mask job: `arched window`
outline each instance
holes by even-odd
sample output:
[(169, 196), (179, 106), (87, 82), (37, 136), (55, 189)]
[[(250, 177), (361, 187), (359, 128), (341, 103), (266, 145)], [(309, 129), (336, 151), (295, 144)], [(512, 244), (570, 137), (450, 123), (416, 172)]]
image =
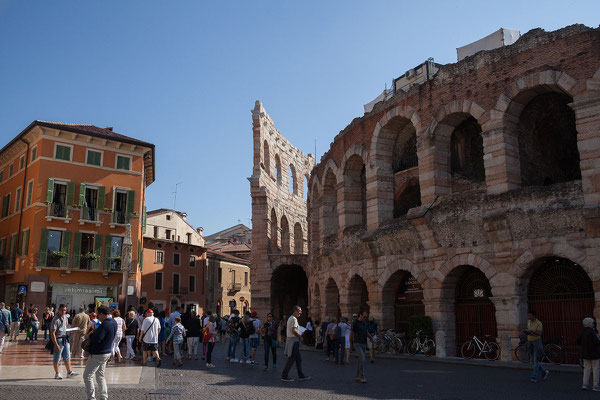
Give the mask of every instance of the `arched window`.
[(344, 175), (344, 223), (345, 228), (358, 225), (366, 226), (366, 170), (364, 162), (360, 156), (355, 154), (348, 159), (345, 166)]
[(294, 226), (294, 254), (303, 254), (305, 253), (304, 248), (304, 240), (302, 228), (300, 223), (297, 222)]
[(284, 215), (281, 219), (281, 250), (283, 254), (290, 254), (290, 235), (289, 224), (286, 216)]
[(339, 221), (337, 203), (337, 181), (335, 175), (330, 168), (328, 169), (325, 178), (323, 188), (322, 202), (323, 230), (324, 240), (333, 235), (337, 235), (339, 227)]
[(482, 130), (476, 119), (472, 117), (468, 117), (455, 128), (451, 136), (450, 146), (451, 154), (451, 171), (453, 178), (465, 179), (471, 182), (481, 182), (485, 181), (485, 173), (483, 157), (483, 139), (481, 135)]
[(289, 192), (295, 195), (298, 194), (298, 185), (296, 177), (296, 171), (293, 165), (289, 165)]
[(308, 198), (308, 178), (305, 174), (303, 181), (303, 199), (306, 201)]
[(281, 185), (282, 183), (282, 177), (281, 164), (280, 160), (279, 155), (276, 155), (275, 158), (275, 166), (276, 180), (277, 184)]
[(278, 229), (278, 222), (276, 213), (274, 209), (271, 210), (270, 227), (270, 233), (269, 237), (270, 251), (271, 253), (275, 253), (279, 252), (279, 243), (278, 238), (279, 234)]
[(263, 166), (266, 172), (270, 174), (270, 152), (268, 142), (265, 140), (263, 144)]

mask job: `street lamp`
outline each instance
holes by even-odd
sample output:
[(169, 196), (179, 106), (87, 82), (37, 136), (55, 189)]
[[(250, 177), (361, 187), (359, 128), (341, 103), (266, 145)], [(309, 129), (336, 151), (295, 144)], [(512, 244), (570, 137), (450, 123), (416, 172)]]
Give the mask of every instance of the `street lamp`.
[(131, 228), (131, 224), (127, 224), (125, 228), (125, 235), (122, 246), (121, 257), (121, 269), (123, 274), (122, 289), (122, 294), (124, 297), (124, 312), (127, 312), (127, 302), (128, 280), (129, 271), (131, 270), (132, 258), (132, 251)]

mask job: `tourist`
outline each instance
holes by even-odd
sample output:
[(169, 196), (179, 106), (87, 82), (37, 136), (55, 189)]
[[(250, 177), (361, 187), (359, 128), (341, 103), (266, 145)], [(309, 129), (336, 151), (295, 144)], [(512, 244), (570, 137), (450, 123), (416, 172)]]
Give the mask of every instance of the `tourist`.
[(367, 312), (363, 310), (359, 312), (358, 317), (352, 324), (351, 333), (351, 341), (353, 342), (354, 346), (358, 353), (358, 361), (355, 379), (356, 382), (366, 383), (365, 374), (365, 365), (366, 359), (365, 354), (366, 352), (367, 338), (371, 336), (367, 329), (367, 325), (366, 320), (367, 316)]
[(53, 353), (53, 365), (55, 373), (55, 379), (63, 379), (59, 371), (59, 363), (62, 356), (62, 358), (67, 370), (67, 378), (70, 378), (79, 375), (71, 370), (70, 353), (70, 349), (69, 338), (66, 330), (68, 325), (68, 321), (66, 316), (67, 308), (64, 304), (60, 304), (57, 313), (51, 323), (50, 330), (50, 337), (54, 346)]
[(256, 363), (255, 359), (257, 348), (258, 350), (260, 340), (259, 335), (262, 324), (260, 320), (258, 319), (257, 312), (253, 311), (251, 314), (251, 321), (254, 332), (250, 334), (249, 338), (250, 342), (250, 355), (251, 365)]
[(175, 318), (177, 317), (181, 317), (181, 312), (180, 314), (181, 308), (182, 307), (178, 306), (174, 309), (176, 310), (170, 314), (168, 322), (169, 323), (169, 327), (174, 327), (175, 323)]
[(125, 335), (127, 347), (127, 353), (126, 358), (131, 360), (135, 359), (136, 354), (134, 348), (134, 342), (138, 334), (139, 328), (138, 321), (136, 317), (136, 312), (132, 310), (128, 312), (125, 322)]
[(185, 334), (185, 329), (181, 323), (181, 318), (177, 316), (173, 319), (174, 324), (167, 339), (173, 342), (174, 356), (173, 365), (175, 366), (182, 367), (183, 364), (182, 359), (183, 344), (186, 333)]
[[(208, 312), (203, 312), (201, 320), (202, 322), (202, 327), (204, 330), (208, 324), (210, 320), (210, 317), (212, 313), (211, 311), (206, 311)], [(203, 334), (202, 342), (203, 346), (202, 347), (202, 358), (204, 361), (206, 357), (207, 343), (204, 339), (204, 335)]]
[(160, 354), (163, 355), (168, 353), (168, 346), (166, 340), (170, 333), (171, 327), (169, 324), (168, 318), (165, 316), (167, 315), (165, 311), (160, 311), (158, 314), (158, 322), (160, 326), (160, 330), (158, 338), (158, 349)]
[(337, 325), (337, 319), (335, 318), (331, 318), (331, 321), (327, 326), (325, 333), (326, 343), (326, 361), (330, 361), (333, 357), (334, 360), (336, 356), (337, 342), (335, 332)]
[(17, 341), (20, 330), (20, 325), (23, 313), (19, 306), (16, 302), (10, 311), (11, 313), (11, 318), (10, 337), (10, 341)]
[(288, 377), (289, 372), (293, 364), (296, 363), (296, 365), (298, 376), (298, 380), (306, 380), (311, 378), (303, 374), (301, 365), (302, 361), (300, 353), (300, 338), (298, 318), (301, 316), (302, 310), (300, 306), (294, 306), (293, 312), (287, 322), (286, 331), (286, 342), (284, 354), (288, 357), (284, 368), (282, 372), (281, 380), (287, 382), (291, 382), (294, 380)]
[(326, 335), (328, 324), (329, 326), (329, 318), (327, 315), (322, 323), (321, 323), (319, 331), (320, 331), (320, 335), (321, 349), (324, 349), (327, 355), (327, 348), (326, 350), (327, 342), (327, 333)]
[(21, 323), (22, 321), (22, 326), (25, 331), (26, 336), (25, 337), (24, 341), (27, 342), (30, 338), (30, 324), (29, 326), (30, 319), (30, 315), (29, 311), (26, 307), (23, 311), (22, 318)]
[[(343, 333), (344, 340), (343, 341), (343, 350), (344, 348), (343, 354), (345, 354), (344, 361), (345, 364), (348, 364), (350, 359), (350, 352), (351, 346), (350, 335), (351, 327), (348, 322), (348, 318), (344, 318), (343, 323), (345, 324), (346, 328), (346, 329)], [(340, 355), (340, 360), (342, 357), (342, 355)]]
[(305, 343), (308, 347), (313, 345), (314, 337), (313, 333), (314, 328), (313, 323), (311, 318), (309, 317), (306, 324), (306, 330), (304, 335), (305, 337)]
[(239, 310), (233, 310), (233, 314), (229, 317), (228, 327), (229, 339), (230, 341), (228, 349), (228, 357), (227, 357), (230, 362), (236, 362), (240, 361), (236, 357), (236, 351), (237, 343), (239, 339), (239, 324), (240, 326)]
[(240, 363), (244, 363), (251, 364), (249, 346), (249, 337), (253, 329), (253, 324), (249, 316), (245, 314), (242, 319), (239, 326), (240, 328), (240, 334), (241, 352)]
[(227, 329), (228, 320), (229, 316), (219, 317), (219, 325), (220, 329), (219, 342), (221, 342), (225, 341), (225, 340)]
[(582, 389), (587, 391), (590, 375), (593, 374), (593, 381), (592, 391), (600, 391), (599, 382), (600, 343), (600, 339), (594, 329), (594, 318), (585, 318), (583, 321), (583, 329), (578, 338), (577, 342), (581, 347), (581, 356), (584, 368)]
[(90, 355), (87, 361), (83, 376), (88, 400), (93, 400), (96, 398), (93, 378), (94, 374), (98, 385), (99, 399), (108, 399), (107, 383), (105, 377), (105, 368), (113, 350), (113, 345), (117, 330), (117, 324), (114, 318), (109, 318), (109, 312), (108, 308), (104, 306), (100, 306), (97, 310), (99, 319), (101, 323), (98, 328), (92, 330), (89, 334), (90, 345), (89, 352)]
[(46, 307), (42, 317), (43, 321), (42, 322), (42, 327), (44, 331), (44, 341), (45, 343), (48, 339), (48, 335), (51, 321), (52, 321), (53, 317), (52, 313), (50, 311), (50, 307)]
[(98, 318), (97, 319), (97, 314), (93, 312), (89, 313), (90, 323), (89, 329), (96, 329), (100, 326), (100, 322)]
[(207, 331), (205, 336), (207, 345), (206, 360), (206, 368), (213, 368), (216, 366), (212, 362), (212, 353), (214, 348), (215, 342), (215, 337), (217, 334), (217, 330), (215, 326), (215, 317), (211, 315), (207, 324), (205, 328)]
[(159, 321), (154, 315), (153, 309), (149, 309), (146, 313), (146, 318), (144, 319), (140, 333), (139, 341), (143, 343), (142, 365), (146, 365), (146, 360), (150, 355), (154, 355), (156, 359), (156, 367), (160, 367), (161, 363), (161, 359), (158, 350), (158, 341), (159, 333), (161, 330)]
[(543, 325), (541, 321), (537, 319), (537, 315), (535, 310), (529, 310), (528, 317), (527, 330), (524, 332), (527, 336), (531, 351), (530, 352), (530, 357), (533, 362), (533, 372), (530, 381), (536, 383), (538, 372), (541, 372), (542, 376), (542, 380), (546, 380), (549, 374), (549, 371), (543, 368), (541, 361), (543, 357), (544, 353), (543, 343), (541, 337), (543, 330)]
[(272, 313), (267, 313), (267, 320), (261, 328), (261, 333), (263, 337), (263, 342), (265, 350), (265, 354), (264, 359), (265, 365), (264, 370), (268, 370), (269, 360), (269, 356), (272, 352), (273, 368), (274, 370), (276, 368), (277, 358), (277, 339), (278, 325), (273, 319)]
[(315, 349), (319, 349), (322, 348), (321, 343), (321, 329), (320, 320), (316, 319), (314, 323), (314, 345)]
[(332, 328), (334, 333), (332, 334), (335, 338), (334, 348), (335, 360), (335, 364), (340, 364), (344, 365), (345, 363), (346, 336), (346, 333), (349, 333), (349, 327), (347, 323), (348, 319), (346, 317), (342, 317), (338, 323), (336, 327)]
[(11, 320), (12, 317), (10, 312), (5, 307), (5, 303), (0, 301), (0, 355), (2, 352), (6, 336), (10, 334)]
[(188, 360), (190, 360), (193, 354), (195, 360), (198, 360), (199, 348), (200, 340), (200, 336), (202, 332), (201, 322), (199, 317), (195, 311), (191, 311), (191, 318), (187, 322), (187, 327), (185, 324), (184, 327), (186, 328), (187, 334)]
[(369, 321), (367, 323), (367, 329), (370, 335), (367, 339), (367, 349), (369, 350), (370, 360), (371, 363), (374, 363), (375, 349), (375, 342), (377, 339), (378, 327), (374, 319), (374, 317), (370, 317)]
[(120, 364), (123, 360), (120, 349), (120, 343), (123, 337), (123, 334), (125, 330), (125, 322), (120, 316), (120, 312), (117, 308), (112, 312), (112, 316), (117, 325), (117, 330), (115, 336), (113, 345), (113, 349), (111, 359), (113, 361), (118, 361)]
[(31, 340), (33, 343), (37, 343), (38, 339), (39, 325), (39, 319), (37, 315), (38, 310), (39, 309), (34, 307), (32, 310), (30, 321), (30, 326), (32, 327), (31, 336)]
[(84, 311), (84, 307), (79, 307), (78, 312), (74, 317), (71, 326), (73, 328), (80, 328), (72, 333), (72, 341), (71, 356), (74, 358), (83, 358), (83, 351), (81, 345), (84, 338), (87, 333), (90, 322), (90, 317)]
[(287, 323), (288, 319), (286, 314), (283, 314), (283, 316), (279, 324), (280, 330), (280, 335), (279, 342), (283, 344), (285, 347), (286, 342), (287, 328)]

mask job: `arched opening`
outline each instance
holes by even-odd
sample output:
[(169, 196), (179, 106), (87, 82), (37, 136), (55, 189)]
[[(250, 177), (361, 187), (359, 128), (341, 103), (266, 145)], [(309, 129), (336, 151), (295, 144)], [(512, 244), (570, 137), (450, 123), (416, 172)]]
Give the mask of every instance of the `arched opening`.
[(366, 225), (366, 169), (363, 159), (357, 155), (353, 155), (347, 160), (344, 172), (344, 215), (346, 228), (359, 225), (365, 227)]
[(303, 179), (303, 198), (306, 202), (308, 199), (308, 177), (305, 175)]
[(286, 216), (284, 215), (281, 219), (281, 252), (284, 254), (290, 254), (290, 235), (289, 224)]
[(303, 268), (297, 265), (284, 265), (279, 267), (273, 272), (271, 280), (271, 296), (272, 312), (277, 319), (282, 318), (283, 314), (290, 315), (295, 304), (303, 308), (303, 313), (299, 321), (303, 326), (309, 313), (308, 306), (308, 280)]
[(352, 313), (357, 313), (360, 311), (369, 311), (369, 303), (368, 305), (369, 298), (368, 289), (366, 283), (363, 278), (358, 275), (354, 275), (351, 279), (349, 283), (348, 294), (348, 302), (349, 308)]
[(404, 186), (398, 188), (398, 192), (396, 193), (394, 211), (394, 218), (397, 218), (407, 214), (410, 209), (421, 205), (421, 197), (419, 180), (418, 175), (409, 179)]
[(497, 327), (495, 315), (495, 307), (490, 298), (492, 296), (491, 289), (488, 279), (482, 271), (472, 266), (462, 266), (457, 268), (458, 278), (456, 285), (455, 298), (456, 332), (456, 337), (457, 355), (460, 351), (460, 346), (465, 342), (469, 340), (475, 335), (482, 339), (484, 335), (489, 335), (493, 337), (497, 337)]
[(471, 116), (466, 117), (462, 114), (454, 114), (453, 117), (465, 120), (458, 124), (452, 133), (450, 141), (450, 167), (452, 179), (452, 192), (458, 192), (472, 188), (472, 183), (479, 183), (485, 181), (485, 173), (483, 157), (483, 139), (481, 134), (482, 130), (479, 124), (475, 118)]
[(310, 241), (311, 251), (313, 255), (318, 255), (320, 248), (320, 218), (319, 195), (318, 187), (314, 186), (311, 192), (311, 197), (309, 202), (308, 207), (310, 226)]
[(279, 252), (279, 241), (278, 239), (279, 233), (277, 216), (274, 208), (271, 211), (270, 223), (269, 242), (269, 251), (272, 255)]
[(281, 162), (278, 154), (275, 157), (275, 171), (276, 175), (275, 177), (277, 184), (281, 185), (282, 183), (282, 177)]
[(269, 145), (267, 141), (265, 140), (263, 144), (263, 167), (267, 173), (270, 173), (271, 168), (270, 161), (270, 154)]
[(337, 189), (336, 187), (337, 181), (334, 173), (330, 169), (326, 172), (323, 188), (323, 194), (321, 198), (323, 218), (323, 239), (325, 243), (333, 243), (337, 242), (337, 237), (339, 226), (339, 218), (337, 208)]
[(296, 171), (294, 166), (290, 164), (289, 169), (289, 190), (291, 194), (297, 195), (298, 193), (298, 185), (296, 175)]
[(386, 329), (393, 328), (397, 332), (403, 332), (408, 334), (409, 318), (416, 315), (425, 315), (425, 307), (423, 303), (423, 290), (417, 279), (406, 271), (400, 270), (393, 273), (383, 287), (383, 316), (382, 327)]
[[(560, 93), (550, 92), (535, 96), (527, 104), (519, 116), (517, 131), (518, 135), (520, 164), (521, 168), (521, 186), (539, 186), (581, 179), (580, 160), (577, 145), (577, 135), (574, 111), (567, 105), (573, 101), (570, 96)], [(522, 94), (522, 96), (533, 96), (530, 92)]]
[(313, 320), (314, 321), (322, 318), (321, 311), (321, 298), (319, 284), (315, 283), (312, 296), (312, 301), (311, 316)]
[(303, 254), (305, 253), (304, 248), (304, 240), (302, 228), (301, 224), (297, 222), (294, 226), (294, 254)]
[(543, 324), (542, 340), (559, 343), (566, 350), (569, 363), (577, 363), (579, 351), (577, 343), (577, 339), (582, 327), (582, 320), (587, 317), (593, 317), (595, 304), (593, 283), (581, 266), (567, 259), (555, 257), (548, 257), (537, 261), (534, 265), (534, 270), (528, 285), (528, 299), (529, 309), (537, 311), (537, 317)]
[(326, 285), (325, 290), (325, 313), (327, 317), (340, 319), (341, 313), (339, 305), (339, 289), (336, 283), (333, 278), (329, 278)]

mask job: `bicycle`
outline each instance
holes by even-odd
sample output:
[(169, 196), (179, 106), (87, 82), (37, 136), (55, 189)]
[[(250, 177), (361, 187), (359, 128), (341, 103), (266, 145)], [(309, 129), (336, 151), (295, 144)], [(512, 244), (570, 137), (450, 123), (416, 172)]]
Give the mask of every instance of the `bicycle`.
[(392, 354), (399, 354), (403, 352), (404, 345), (398, 334), (394, 333), (392, 330), (388, 330), (376, 343), (375, 348), (378, 353), (385, 353), (391, 350)]
[[(541, 361), (544, 362), (544, 360), (553, 364), (559, 365), (564, 362), (565, 358), (565, 352), (563, 348), (557, 344), (553, 343), (545, 343), (544, 346), (544, 354)], [(524, 363), (530, 363), (530, 357), (531, 345), (528, 343), (520, 343), (515, 350), (515, 357), (520, 361)]]
[(419, 351), (423, 354), (427, 356), (431, 356), (431, 355), (435, 354), (435, 343), (432, 339), (428, 339), (426, 335), (421, 342), (420, 336), (422, 332), (421, 330), (416, 332), (416, 337), (409, 342), (408, 349), (408, 354), (414, 355)]
[(470, 359), (474, 357), (476, 352), (479, 351), (478, 357), (484, 355), (489, 361), (497, 360), (500, 356), (501, 351), (500, 347), (495, 340), (487, 341), (491, 336), (485, 334), (483, 343), (478, 337), (475, 336), (470, 340), (464, 343), (461, 347), (461, 354), (464, 359)]

